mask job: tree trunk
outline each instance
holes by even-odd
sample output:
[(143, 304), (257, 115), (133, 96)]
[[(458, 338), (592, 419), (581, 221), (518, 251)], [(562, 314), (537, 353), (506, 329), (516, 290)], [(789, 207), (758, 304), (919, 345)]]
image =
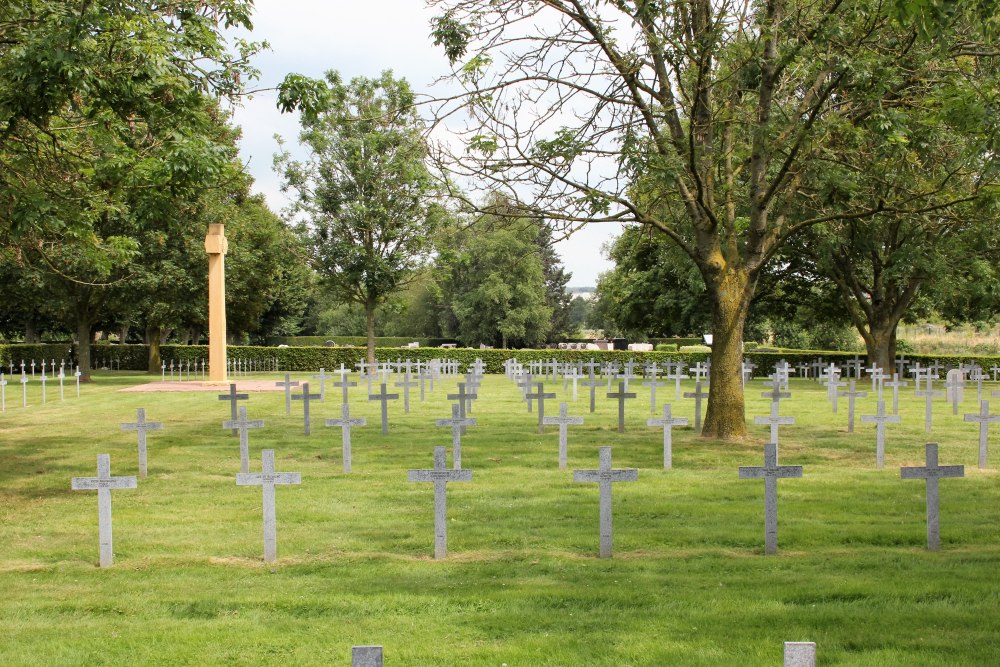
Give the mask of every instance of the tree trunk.
[(703, 436), (730, 440), (741, 439), (747, 435), (742, 377), (743, 345), (743, 332), (755, 283), (744, 269), (725, 269), (718, 279), (709, 283), (709, 295), (712, 302), (713, 320), (713, 337), (708, 408), (702, 432)]
[(367, 361), (370, 365), (375, 363), (375, 309), (374, 305), (366, 304), (367, 332)]
[(883, 314), (875, 311), (876, 321), (871, 323), (868, 332), (861, 331), (866, 346), (867, 360), (869, 365), (874, 363), (881, 369), (890, 374), (894, 371), (896, 341), (896, 333), (899, 319), (889, 314)]
[(119, 335), (119, 340), (120, 344), (127, 344), (127, 338), (130, 328), (131, 324), (124, 324), (121, 328)]
[(92, 331), (92, 324), (89, 318), (78, 315), (77, 326), (77, 363), (81, 373), (80, 382), (89, 382), (91, 379), (91, 347), (93, 334)]
[(162, 364), (160, 349), (161, 331), (160, 327), (151, 327), (146, 327), (146, 339), (149, 345), (148, 364), (147, 371), (152, 374), (156, 374), (161, 372), (161, 362)]
[(40, 336), (36, 328), (34, 321), (29, 320), (25, 322), (25, 328), (24, 341), (28, 344), (40, 344), (41, 341)]

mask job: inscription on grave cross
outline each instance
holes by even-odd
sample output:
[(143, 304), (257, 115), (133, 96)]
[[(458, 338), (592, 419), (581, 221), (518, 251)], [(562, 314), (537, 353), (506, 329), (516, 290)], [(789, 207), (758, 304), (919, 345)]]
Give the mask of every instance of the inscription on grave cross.
[(126, 476), (112, 477), (110, 473), (110, 454), (97, 454), (97, 477), (90, 478), (78, 477), (71, 478), (71, 490), (98, 490), (99, 546), (100, 567), (110, 567), (113, 563), (112, 515), (111, 506), (111, 489), (132, 489), (137, 488), (137, 481), (135, 476)]

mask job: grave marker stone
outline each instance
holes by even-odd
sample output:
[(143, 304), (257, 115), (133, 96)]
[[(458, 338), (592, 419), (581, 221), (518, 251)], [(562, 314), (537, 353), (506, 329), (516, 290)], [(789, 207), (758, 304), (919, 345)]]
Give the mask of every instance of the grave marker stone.
[(121, 430), (126, 431), (136, 431), (138, 436), (138, 451), (139, 469), (141, 477), (147, 478), (147, 445), (146, 432), (162, 430), (163, 427), (162, 422), (145, 422), (145, 408), (137, 408), (137, 421), (134, 423), (121, 423)]
[(291, 400), (298, 400), (302, 401), (304, 410), (303, 414), (304, 418), (304, 434), (308, 436), (311, 432), (310, 403), (313, 400), (320, 399), (320, 394), (309, 394), (309, 382), (301, 384), (302, 393), (293, 395)]
[(944, 396), (944, 392), (932, 390), (932, 380), (931, 376), (926, 376), (926, 385), (927, 389), (922, 391), (917, 389), (914, 396), (921, 397), (925, 397), (925, 432), (931, 432), (932, 428), (932, 413), (933, 407), (932, 402), (934, 398)]
[(0, 373), (0, 411), (5, 411), (5, 388), (8, 383), (3, 373)]
[(290, 381), (290, 373), (285, 373), (284, 381), (280, 382), (275, 382), (275, 386), (284, 389), (286, 410), (286, 415), (291, 415), (291, 405), (292, 397), (291, 388), (299, 386), (299, 381)]
[(618, 433), (625, 433), (625, 400), (636, 398), (636, 393), (632, 392), (626, 392), (625, 382), (619, 382), (619, 392), (607, 393), (607, 398), (616, 399), (618, 402)]
[(959, 405), (964, 399), (964, 375), (961, 369), (954, 369), (949, 371), (946, 376), (946, 400), (952, 404), (953, 410), (953, 415), (958, 415)]
[(367, 422), (366, 418), (351, 418), (349, 412), (349, 407), (348, 403), (344, 402), (341, 407), (341, 418), (337, 419), (326, 419), (325, 424), (328, 427), (340, 427), (342, 430), (342, 451), (343, 473), (352, 473), (351, 428), (354, 427), (366, 426)]
[[(459, 409), (459, 413), (462, 418), (467, 417), (466, 408), (467, 402), (477, 398), (477, 393), (473, 392), (466, 392), (466, 384), (461, 381), (458, 385), (458, 394), (447, 394), (446, 396), (447, 400), (453, 400), (458, 401)], [(462, 433), (466, 433), (464, 427), (462, 427)]]
[(882, 469), (884, 465), (885, 437), (885, 428), (887, 423), (900, 423), (901, 419), (899, 415), (887, 415), (885, 411), (885, 400), (879, 400), (877, 406), (877, 415), (864, 415), (860, 418), (862, 423), (876, 423), (876, 443), (877, 447), (876, 458), (876, 464), (878, 469)]
[(545, 399), (556, 398), (556, 393), (546, 393), (544, 390), (544, 383), (540, 382), (536, 383), (537, 393), (527, 395), (529, 400), (533, 399), (537, 400), (538, 406), (538, 433), (544, 433), (544, 405)]
[(784, 642), (784, 650), (783, 663), (784, 667), (815, 667), (816, 663), (816, 644), (813, 642)]
[(779, 440), (779, 425), (791, 425), (795, 423), (794, 417), (788, 416), (781, 416), (778, 414), (779, 410), (779, 403), (777, 401), (770, 403), (770, 415), (766, 417), (762, 416), (755, 416), (754, 421), (755, 425), (770, 425), (770, 442), (774, 444), (777, 458), (777, 452)]
[(402, 379), (396, 382), (395, 386), (403, 388), (404, 404), (404, 413), (409, 414), (409, 403), (410, 387), (415, 387), (418, 383), (412, 380), (411, 375), (409, 370), (406, 370), (402, 375)]
[(898, 415), (899, 411), (899, 405), (898, 401), (899, 397), (899, 389), (902, 387), (908, 386), (909, 382), (900, 379), (899, 373), (894, 373), (891, 381), (885, 381), (884, 386), (893, 388), (893, 414)]
[(27, 407), (26, 389), (29, 379), (22, 371), (22, 375), (20, 381), (22, 385), (22, 407)]
[[(230, 402), (231, 412), (231, 420), (235, 421), (237, 418), (237, 405), (238, 401), (248, 401), (249, 397), (248, 394), (237, 393), (236, 384), (232, 382), (229, 386), (229, 392), (226, 394), (218, 395), (218, 400), (227, 400)], [(233, 427), (232, 435), (237, 435), (237, 429)]]
[(988, 441), (988, 427), (990, 423), (996, 423), (1000, 422), (1000, 415), (991, 415), (989, 412), (989, 401), (980, 401), (981, 408), (979, 414), (968, 414), (964, 415), (964, 422), (978, 422), (980, 426), (979, 429), (979, 439), (978, 468), (985, 469), (987, 465)]
[(853, 434), (855, 421), (855, 404), (856, 398), (868, 396), (866, 392), (856, 390), (856, 381), (852, 379), (849, 383), (849, 389), (845, 392), (837, 392), (837, 397), (847, 397), (849, 400), (848, 423), (848, 432)]
[(382, 435), (388, 435), (388, 415), (387, 408), (389, 400), (399, 400), (399, 394), (388, 394), (386, 383), (380, 383), (380, 394), (369, 394), (369, 401), (381, 401), (381, 415)]
[(560, 470), (565, 470), (567, 466), (567, 447), (568, 425), (581, 425), (585, 422), (582, 417), (573, 417), (568, 415), (568, 406), (566, 402), (560, 402), (560, 412), (558, 417), (544, 417), (544, 424), (559, 425), (559, 466)]
[(925, 447), (926, 455), (926, 465), (922, 467), (901, 467), (901, 479), (926, 479), (926, 487), (927, 542), (929, 550), (940, 550), (939, 482), (940, 478), (959, 477), (964, 477), (964, 466), (960, 465), (950, 466), (938, 466), (938, 444), (929, 442)]
[(325, 374), (325, 368), (320, 367), (319, 374), (311, 376), (314, 379), (318, 379), (320, 382), (320, 390), (319, 399), (321, 402), (325, 402), (325, 381), (328, 379), (333, 379), (334, 376)]
[(409, 470), (408, 475), (409, 482), (432, 482), (434, 486), (434, 519), (435, 541), (435, 559), (444, 559), (447, 555), (446, 486), (448, 482), (472, 481), (472, 471), (467, 469), (449, 471), (446, 467), (446, 448), (442, 446), (435, 446), (434, 451), (434, 469), (427, 469)]
[(702, 399), (710, 397), (710, 394), (702, 391), (702, 385), (700, 380), (695, 381), (695, 392), (686, 392), (683, 394), (684, 398), (694, 398), (695, 402), (695, 419), (694, 428), (696, 432), (700, 432), (701, 428), (701, 420), (702, 414), (701, 407)]
[(238, 419), (227, 420), (223, 422), (223, 428), (227, 428), (239, 434), (240, 441), (239, 445), (240, 449), (240, 472), (245, 474), (249, 473), (249, 446), (248, 442), (249, 438), (248, 429), (264, 428), (264, 420), (251, 420), (247, 419), (247, 408), (244, 406), (240, 406)]
[(452, 404), (452, 415), (451, 419), (436, 419), (436, 426), (441, 427), (450, 427), (452, 431), (453, 465), (454, 470), (461, 469), (461, 437), (464, 426), (475, 426), (477, 422), (476, 418), (461, 417), (459, 404)]
[(72, 490), (98, 490), (99, 541), (100, 567), (110, 567), (113, 563), (111, 489), (132, 489), (137, 488), (137, 481), (135, 476), (126, 476), (112, 477), (110, 473), (110, 454), (97, 454), (97, 477), (92, 478), (76, 477), (72, 478), (71, 485)]
[[(599, 470), (574, 470), (573, 481), (578, 482), (590, 483), (595, 482), (599, 484), (599, 510), (600, 558), (610, 558), (612, 554), (612, 483), (617, 482), (637, 482), (637, 469), (612, 469), (612, 456), (611, 447), (599, 447)], [(624, 383), (620, 383), (620, 393), (624, 393)]]
[(647, 381), (643, 382), (641, 386), (650, 387), (650, 400), (651, 414), (655, 414), (656, 410), (656, 388), (665, 384), (657, 381), (657, 376), (660, 370), (661, 370), (654, 361), (649, 367), (647, 372), (650, 379)]
[(648, 426), (663, 426), (663, 451), (664, 469), (672, 469), (672, 426), (687, 426), (689, 422), (687, 418), (678, 418), (672, 417), (670, 404), (663, 404), (663, 418), (650, 418), (646, 421)]
[(587, 377), (587, 381), (583, 383), (583, 386), (589, 389), (589, 403), (590, 413), (595, 413), (595, 396), (596, 388), (602, 384), (595, 376), (593, 368), (590, 368), (589, 373)]
[(740, 466), (739, 471), (739, 479), (758, 479), (763, 478), (765, 482), (765, 554), (773, 554), (777, 553), (777, 480), (781, 478), (801, 478), (803, 473), (801, 466), (779, 466), (777, 462), (777, 446), (773, 443), (764, 444), (764, 466)]
[(301, 473), (275, 472), (275, 458), (273, 449), (262, 450), (262, 473), (241, 473), (237, 475), (236, 481), (237, 485), (256, 485), (262, 487), (263, 505), (264, 562), (273, 562), (276, 558), (276, 524), (275, 485), (296, 485), (301, 484)]
[(383, 667), (383, 646), (354, 646), (352, 649), (352, 667)]
[(356, 387), (358, 383), (348, 381), (347, 375), (344, 375), (339, 382), (333, 382), (332, 385), (342, 389), (342, 404), (345, 405), (348, 403), (348, 391), (350, 387)]

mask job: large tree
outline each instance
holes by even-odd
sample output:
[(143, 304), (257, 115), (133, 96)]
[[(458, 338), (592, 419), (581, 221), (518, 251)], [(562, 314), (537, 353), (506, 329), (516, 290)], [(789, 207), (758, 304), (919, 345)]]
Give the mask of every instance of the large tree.
[(301, 161), (284, 152), (275, 157), (275, 167), (285, 176), (284, 188), (296, 192), (294, 211), (306, 215), (305, 228), (312, 264), (326, 287), (340, 299), (358, 304), (365, 310), (369, 363), (374, 362), (376, 309), (405, 286), (428, 255), (438, 215), (430, 204), (431, 179), (425, 164), (427, 149), (422, 133), (424, 128), (413, 109), (414, 96), (407, 82), (385, 71), (378, 79), (357, 78), (345, 83), (338, 73), (330, 71), (322, 81), (289, 74), (280, 87), (279, 105), (284, 111), (301, 110), (302, 131), (299, 138), (308, 155)]
[(486, 183), (530, 204), (538, 216), (572, 225), (588, 222), (634, 222), (664, 233), (694, 261), (707, 288), (714, 337), (710, 399), (703, 434), (729, 439), (747, 434), (740, 369), (744, 325), (761, 273), (790, 237), (807, 227), (829, 221), (866, 219), (880, 213), (922, 214), (954, 203), (935, 197), (948, 182), (930, 182), (899, 199), (845, 201), (808, 216), (809, 185), (825, 167), (822, 157), (854, 118), (898, 105), (923, 105), (966, 59), (992, 58), (994, 45), (981, 43), (993, 19), (984, 2), (953, 3), (932, 22), (899, 21), (896, 6), (919, 9), (928, 3), (833, 0), (551, 0), (431, 0), (441, 10), (432, 33), (456, 67), (454, 78), (466, 92), (442, 103), (437, 113), (456, 134), (455, 115), (468, 112), (467, 153), (453, 152), (442, 142), (441, 163), (455, 175)]

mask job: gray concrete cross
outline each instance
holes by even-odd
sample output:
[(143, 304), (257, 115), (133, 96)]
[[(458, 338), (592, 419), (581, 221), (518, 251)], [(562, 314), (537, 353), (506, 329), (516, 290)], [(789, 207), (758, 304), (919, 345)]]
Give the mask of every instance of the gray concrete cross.
[(544, 390), (544, 383), (539, 382), (536, 383), (537, 393), (528, 393), (527, 396), (528, 400), (537, 400), (538, 406), (538, 433), (544, 433), (544, 405), (545, 399), (556, 398), (556, 393), (546, 393)]
[(850, 380), (848, 391), (837, 391), (837, 397), (846, 397), (849, 399), (848, 422), (848, 432), (853, 434), (855, 422), (855, 406), (857, 397), (867, 397), (867, 392), (859, 391), (856, 390), (856, 380)]
[(695, 385), (695, 392), (685, 392), (683, 395), (684, 398), (695, 398), (695, 419), (694, 428), (696, 432), (700, 432), (701, 429), (702, 415), (701, 405), (704, 398), (708, 398), (710, 394), (702, 391), (702, 384), (700, 380), (696, 380)]
[(319, 374), (312, 376), (312, 379), (318, 379), (320, 382), (320, 388), (319, 401), (325, 401), (325, 381), (329, 379), (333, 379), (334, 375), (327, 375), (324, 368), (320, 366)]
[(774, 444), (777, 458), (777, 452), (779, 440), (779, 425), (791, 425), (795, 423), (794, 417), (788, 416), (781, 416), (778, 414), (779, 408), (779, 402), (772, 402), (770, 405), (770, 416), (755, 416), (754, 421), (755, 425), (770, 425), (770, 442)]
[(349, 412), (349, 406), (346, 402), (341, 405), (341, 418), (337, 419), (326, 419), (324, 424), (328, 427), (341, 427), (342, 431), (342, 453), (343, 469), (344, 473), (350, 473), (352, 469), (351, 432), (352, 427), (366, 426), (367, 422), (366, 418), (351, 418)]
[(893, 392), (893, 414), (898, 415), (899, 411), (899, 388), (908, 386), (908, 381), (901, 380), (898, 373), (893, 373), (891, 381), (884, 381), (882, 386), (892, 388)]
[(650, 387), (650, 400), (651, 414), (656, 414), (656, 389), (660, 386), (665, 386), (664, 383), (657, 381), (657, 377), (661, 369), (658, 366), (654, 361), (647, 369), (647, 374), (650, 379), (641, 383), (641, 386)]
[[(457, 383), (458, 389), (458, 393), (454, 394), (447, 394), (445, 399), (458, 401), (459, 409), (459, 414), (464, 419), (467, 415), (466, 406), (479, 396), (474, 392), (466, 392), (466, 384), (461, 382)], [(465, 433), (464, 427), (462, 427), (462, 432)]]
[(740, 466), (739, 471), (739, 479), (764, 479), (765, 483), (765, 554), (773, 554), (777, 552), (777, 532), (778, 528), (777, 513), (777, 479), (782, 478), (802, 478), (803, 471), (801, 466), (778, 466), (777, 461), (777, 446), (773, 443), (764, 444), (764, 466)]
[(409, 370), (405, 370), (401, 375), (403, 376), (399, 381), (395, 382), (395, 386), (403, 388), (404, 404), (404, 413), (409, 414), (409, 404), (410, 388), (418, 386), (418, 383), (411, 378), (411, 374)]
[(964, 466), (938, 466), (938, 445), (934, 443), (927, 443), (925, 447), (926, 457), (926, 465), (922, 467), (900, 467), (901, 479), (926, 479), (927, 543), (930, 550), (940, 550), (939, 482), (940, 478), (959, 477), (964, 477)]
[(862, 415), (861, 420), (862, 423), (876, 423), (876, 464), (878, 469), (882, 469), (884, 465), (885, 439), (885, 428), (887, 423), (900, 423), (901, 419), (899, 415), (887, 415), (885, 409), (885, 400), (879, 400), (877, 406), (877, 415)]
[(98, 494), (99, 542), (99, 558), (101, 567), (110, 567), (113, 562), (113, 549), (112, 528), (111, 489), (132, 489), (137, 488), (137, 479), (133, 476), (112, 477), (110, 473), (110, 454), (97, 454), (97, 477), (90, 478), (78, 477), (71, 478), (71, 490), (97, 490)]
[[(247, 401), (249, 398), (248, 394), (243, 394), (237, 393), (237, 387), (235, 383), (231, 383), (229, 386), (229, 392), (226, 394), (218, 395), (218, 400), (227, 400), (230, 402), (231, 412), (231, 420), (237, 420), (237, 401)], [(237, 429), (232, 429), (232, 435), (237, 435)]]
[(584, 387), (589, 388), (589, 403), (590, 413), (594, 413), (596, 403), (595, 399), (596, 395), (596, 388), (603, 384), (594, 374), (593, 368), (589, 368), (589, 373), (587, 377), (587, 381), (582, 383)]
[(585, 422), (582, 417), (573, 417), (568, 415), (568, 404), (561, 401), (559, 417), (544, 417), (544, 423), (548, 425), (559, 425), (559, 468), (563, 471), (567, 466), (567, 447), (568, 425), (581, 425)]
[(369, 401), (381, 401), (381, 417), (382, 435), (388, 434), (388, 415), (387, 408), (389, 400), (399, 400), (399, 394), (388, 394), (386, 383), (380, 383), (380, 394), (369, 394)]
[(5, 411), (5, 388), (8, 383), (5, 378), (3, 373), (0, 373), (0, 412)]
[(22, 372), (20, 382), (22, 385), (22, 407), (27, 407), (27, 383), (29, 382), (29, 378)]
[(276, 382), (274, 386), (284, 388), (286, 409), (286, 415), (291, 415), (291, 388), (299, 386), (299, 381), (290, 381), (290, 373), (285, 373), (285, 378), (283, 382)]
[(140, 475), (144, 478), (147, 477), (147, 449), (146, 432), (162, 430), (163, 427), (162, 422), (145, 422), (145, 408), (137, 408), (137, 421), (134, 423), (121, 423), (121, 430), (126, 431), (136, 431), (138, 435), (138, 454)]
[(248, 429), (264, 428), (264, 420), (251, 420), (247, 419), (247, 408), (244, 406), (240, 406), (238, 419), (227, 420), (223, 422), (223, 428), (231, 429), (239, 434), (240, 440), (240, 460), (241, 462), (240, 473), (249, 473), (249, 436)]
[(262, 450), (262, 473), (241, 473), (237, 475), (236, 481), (237, 485), (256, 485), (262, 487), (263, 505), (264, 562), (273, 562), (276, 558), (276, 524), (275, 485), (296, 485), (301, 484), (301, 474), (297, 472), (275, 472), (275, 458), (273, 449)]
[(451, 482), (472, 481), (472, 471), (467, 469), (455, 470), (446, 470), (446, 447), (436, 446), (434, 450), (434, 469), (428, 469), (408, 470), (408, 481), (413, 482), (434, 482), (434, 520), (435, 542), (435, 559), (444, 559), (447, 554), (446, 483)]
[(331, 386), (337, 387), (342, 389), (342, 404), (344, 405), (348, 404), (348, 391), (350, 387), (356, 387), (358, 383), (349, 381), (346, 375), (341, 378), (340, 382), (333, 382)]
[(925, 431), (929, 433), (932, 429), (932, 417), (933, 405), (932, 403), (934, 398), (941, 397), (945, 395), (943, 391), (934, 391), (932, 388), (932, 381), (931, 376), (926, 376), (926, 383), (927, 389), (922, 391), (917, 389), (914, 396), (921, 397), (925, 397)]
[(980, 401), (981, 410), (978, 414), (964, 414), (964, 422), (979, 422), (979, 442), (978, 465), (979, 469), (985, 469), (987, 465), (988, 441), (988, 427), (990, 423), (1000, 423), (1000, 415), (991, 415), (989, 412), (989, 401)]
[(664, 469), (672, 469), (672, 426), (687, 426), (689, 422), (687, 418), (679, 417), (678, 418), (672, 417), (670, 404), (663, 404), (663, 418), (650, 418), (646, 421), (648, 426), (663, 426), (663, 453)]
[(477, 422), (476, 418), (464, 417), (460, 414), (460, 406), (457, 404), (452, 404), (452, 415), (451, 419), (436, 419), (436, 426), (441, 427), (450, 427), (452, 431), (453, 469), (461, 469), (461, 437), (465, 426), (475, 426)]
[(311, 432), (310, 405), (310, 401), (322, 398), (319, 394), (313, 394), (309, 393), (309, 382), (301, 384), (302, 393), (293, 395), (292, 400), (302, 401), (304, 410), (303, 414), (304, 418), (304, 434), (308, 436)]
[(625, 400), (636, 398), (637, 394), (633, 392), (628, 392), (624, 382), (619, 382), (619, 388), (618, 392), (611, 392), (607, 393), (607, 398), (616, 399), (618, 402), (618, 433), (625, 433)]
[(959, 404), (964, 400), (964, 374), (960, 369), (955, 369), (948, 372), (945, 385), (947, 402), (952, 403), (953, 411), (953, 415), (958, 415)]
[(599, 508), (600, 558), (608, 558), (612, 556), (612, 483), (617, 482), (632, 482), (637, 481), (637, 469), (612, 469), (612, 447), (599, 447), (599, 470), (575, 470), (573, 476), (573, 482), (595, 482), (599, 484)]

